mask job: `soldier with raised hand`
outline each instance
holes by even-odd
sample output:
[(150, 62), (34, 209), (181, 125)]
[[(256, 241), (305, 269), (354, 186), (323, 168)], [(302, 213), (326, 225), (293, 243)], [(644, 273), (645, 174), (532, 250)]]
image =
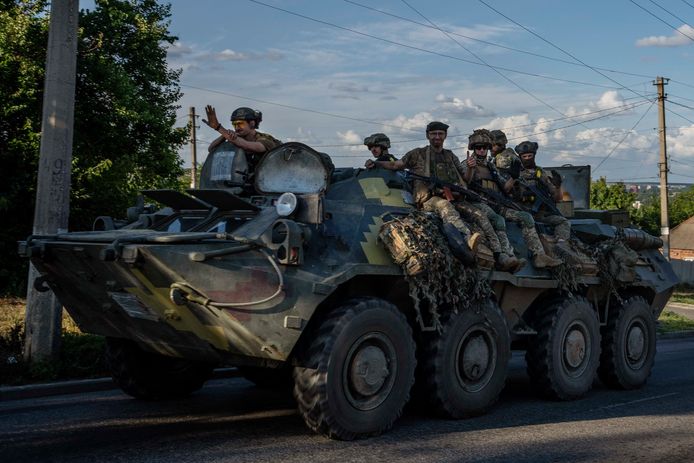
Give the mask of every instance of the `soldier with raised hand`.
[[(393, 161), (367, 160), (364, 166), (368, 169), (379, 167), (391, 170), (398, 170), (409, 169), (415, 174), (427, 177), (434, 176), (448, 183), (463, 185), (461, 163), (452, 151), (443, 148), (449, 126), (443, 122), (435, 121), (429, 123), (426, 128), (426, 135), (429, 142), (428, 146), (414, 149), (405, 154), (402, 159)], [(481, 235), (477, 233), (473, 234), (451, 202), (435, 194), (429, 188), (427, 184), (420, 180), (414, 180), (414, 197), (417, 207), (427, 212), (435, 212), (445, 224), (450, 223), (464, 236), (470, 250), (475, 252)]]
[(382, 133), (376, 133), (369, 136), (364, 139), (364, 144), (369, 150), (377, 162), (378, 161), (397, 161), (396, 157), (389, 153), (388, 149), (392, 146), (389, 137)]
[[(498, 213), (485, 204), (493, 213), (488, 215), (496, 230), (502, 244), (502, 251), (511, 255), (513, 251), (507, 236), (505, 220), (509, 220), (519, 224), (525, 242), (533, 256), (533, 265), (537, 268), (554, 267), (560, 265), (561, 261), (546, 254), (539, 238), (532, 215), (528, 212), (518, 210), (498, 204)], [(490, 190), (498, 194), (504, 195), (507, 182), (498, 172), (494, 163), (487, 159), (487, 153), (493, 144), (490, 131), (484, 129), (474, 130), (469, 139), (468, 148), (474, 151), (473, 157), (468, 153), (464, 178), (469, 183), (474, 184), (485, 190)]]
[(508, 141), (505, 133), (500, 130), (493, 130), (489, 133), (492, 143), (490, 153), (494, 164), (503, 182), (503, 189), (505, 193), (509, 194), (512, 190), (516, 182), (515, 181), (519, 176), (522, 168), (520, 159), (514, 150), (506, 147)]
[(208, 148), (209, 153), (226, 140), (245, 151), (250, 168), (251, 173), (264, 153), (282, 144), (282, 142), (271, 135), (266, 133), (262, 133), (257, 130), (262, 119), (262, 112), (246, 107), (241, 107), (234, 110), (231, 116), (231, 122), (233, 130), (224, 128), (218, 120), (215, 108), (208, 104), (205, 109), (207, 118), (202, 121), (221, 135), (213, 141)]
[[(540, 166), (536, 165), (535, 158), (539, 147), (536, 142), (524, 141), (515, 147), (523, 167), (520, 173), (520, 178), (523, 179), (524, 183), (534, 185), (538, 191), (546, 193), (550, 200), (557, 202), (562, 201), (561, 176), (554, 170), (551, 177)], [(554, 226), (554, 236), (560, 241), (569, 240), (571, 232), (570, 222), (563, 216), (542, 206), (535, 210), (534, 205), (536, 198), (527, 191), (518, 198), (528, 209), (532, 210), (535, 220)]]

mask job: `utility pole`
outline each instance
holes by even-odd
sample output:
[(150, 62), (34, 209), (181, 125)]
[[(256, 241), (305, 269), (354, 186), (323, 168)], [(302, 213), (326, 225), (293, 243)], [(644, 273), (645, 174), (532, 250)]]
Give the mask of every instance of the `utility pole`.
[(665, 108), (664, 104), (667, 96), (664, 91), (664, 87), (670, 79), (667, 78), (657, 77), (653, 85), (657, 86), (658, 94), (659, 124), (660, 158), (659, 166), (660, 182), (660, 198), (661, 220), (661, 238), (663, 241), (663, 253), (666, 259), (670, 260), (669, 231), (668, 194), (667, 172), (668, 174), (667, 157), (666, 135)]
[[(40, 150), (33, 234), (38, 235), (54, 234), (67, 231), (69, 212), (70, 186), (76, 70), (77, 34), (79, 0), (51, 1), (50, 19), (43, 103)], [(37, 292), (33, 287), (34, 280), (39, 275), (36, 269), (30, 264), (25, 325), (26, 329), (24, 359), (30, 361), (55, 358), (59, 352), (60, 344), (62, 307), (52, 292)]]
[(191, 149), (192, 161), (191, 180), (190, 185), (192, 189), (197, 188), (197, 161), (196, 138), (196, 122), (195, 107), (190, 107), (189, 113), (190, 121), (190, 137)]

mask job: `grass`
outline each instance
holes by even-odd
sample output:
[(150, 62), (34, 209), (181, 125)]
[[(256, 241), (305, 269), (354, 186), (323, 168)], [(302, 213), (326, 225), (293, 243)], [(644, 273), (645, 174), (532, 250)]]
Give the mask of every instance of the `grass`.
[(61, 345), (60, 357), (54, 361), (35, 362), (28, 364), (23, 360), (25, 300), (17, 298), (0, 298), (0, 385), (16, 385), (65, 379), (77, 379), (106, 376), (108, 374), (104, 354), (104, 339), (99, 336), (82, 333), (67, 313), (63, 311)]
[(658, 319), (657, 332), (661, 334), (674, 332), (694, 330), (694, 321), (676, 313), (671, 311), (664, 311)]

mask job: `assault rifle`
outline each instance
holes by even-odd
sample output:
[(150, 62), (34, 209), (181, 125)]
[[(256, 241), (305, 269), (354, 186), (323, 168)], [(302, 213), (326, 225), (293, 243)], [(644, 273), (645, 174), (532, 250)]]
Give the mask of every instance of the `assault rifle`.
[(430, 188), (438, 188), (444, 191), (444, 195), (449, 201), (453, 197), (449, 197), (449, 193), (454, 192), (458, 193), (467, 200), (474, 202), (477, 202), (485, 200), (480, 195), (469, 189), (456, 184), (444, 181), (435, 176), (428, 177), (417, 174), (407, 170), (405, 174), (406, 179), (418, 180), (428, 184)]
[(538, 185), (527, 182), (522, 178), (520, 176), (517, 180), (519, 184), (531, 192), (534, 197), (534, 202), (531, 210), (533, 214), (537, 213), (543, 205), (551, 214), (563, 216), (557, 207), (555, 201), (550, 196), (550, 192), (545, 188), (538, 187)]

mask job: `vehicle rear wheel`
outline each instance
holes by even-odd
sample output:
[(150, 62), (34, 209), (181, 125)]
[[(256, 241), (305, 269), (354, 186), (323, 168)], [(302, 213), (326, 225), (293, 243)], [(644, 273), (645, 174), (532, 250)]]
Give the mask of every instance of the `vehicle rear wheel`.
[(107, 338), (106, 356), (114, 382), (126, 393), (136, 398), (148, 400), (179, 398), (184, 397), (201, 388), (205, 381), (210, 378), (214, 365), (166, 356), (142, 350), (132, 341), (114, 338)]
[(425, 350), (420, 379), (425, 381), (425, 390), (431, 404), (438, 413), (444, 416), (457, 419), (483, 414), (495, 403), (505, 384), (510, 356), (510, 339), (505, 317), (497, 304), (490, 300), (479, 311), (467, 310), (450, 314), (443, 322), (443, 332), (424, 340)]
[(411, 329), (405, 317), (394, 305), (380, 299), (362, 299), (352, 301), (330, 312), (314, 333), (300, 360), (300, 365), (294, 368), (294, 395), (297, 401), (299, 410), (308, 426), (313, 430), (334, 439), (349, 440), (377, 435), (389, 429), (400, 415), (408, 399), (413, 382), (416, 363), (415, 350)]
[(616, 305), (609, 311), (607, 324), (603, 329), (602, 353), (600, 365), (598, 372), (600, 379), (609, 387), (620, 389), (635, 389), (644, 385), (651, 373), (654, 363), (656, 351), (656, 334), (655, 319), (646, 300), (640, 296), (633, 296), (624, 300), (622, 304)]
[(548, 305), (546, 309), (540, 313), (533, 323), (537, 336), (531, 341), (526, 353), (527, 369), (532, 384), (542, 395), (559, 400), (572, 400), (580, 397), (591, 389), (599, 363), (600, 347), (599, 322), (595, 311), (586, 298), (580, 297), (560, 300)]

